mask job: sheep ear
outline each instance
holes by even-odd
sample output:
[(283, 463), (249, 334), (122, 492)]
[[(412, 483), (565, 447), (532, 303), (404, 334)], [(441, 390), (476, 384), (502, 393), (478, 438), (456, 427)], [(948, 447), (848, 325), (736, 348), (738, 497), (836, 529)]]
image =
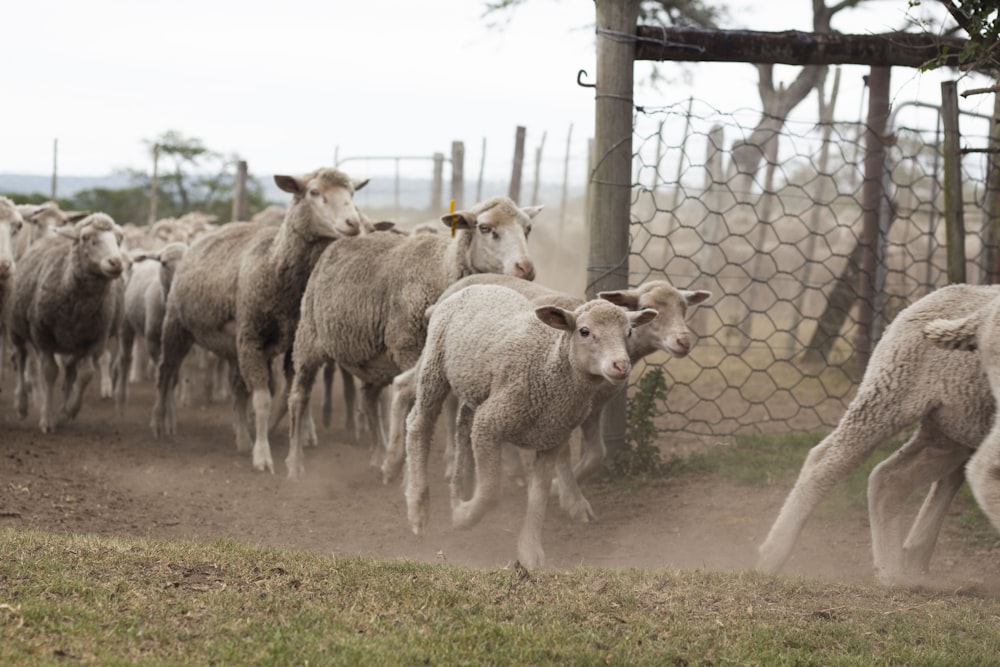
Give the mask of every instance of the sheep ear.
[(380, 221), (373, 223), (373, 226), (376, 231), (390, 231), (394, 229), (397, 223), (390, 221)]
[(629, 311), (627, 315), (633, 328), (641, 326), (650, 322), (659, 315), (658, 310), (647, 308), (640, 311)]
[(64, 213), (66, 224), (73, 224), (83, 219), (89, 215), (89, 213), (85, 211), (72, 211)]
[(559, 330), (568, 331), (572, 331), (575, 329), (576, 319), (572, 312), (566, 310), (553, 305), (537, 307), (535, 310), (536, 317), (546, 325)]
[(59, 226), (53, 228), (53, 231), (58, 234), (75, 241), (79, 240), (80, 234), (78, 228), (73, 226)]
[(476, 224), (476, 215), (468, 211), (458, 211), (444, 215), (441, 219), (444, 225), (458, 229), (472, 229)]
[(688, 305), (696, 305), (705, 301), (711, 297), (711, 292), (703, 290), (694, 291), (680, 290)]
[(524, 207), (521, 210), (531, 219), (535, 218), (544, 208), (543, 204), (538, 206)]
[(603, 291), (598, 293), (597, 296), (614, 304), (629, 309), (634, 309), (638, 304), (638, 295), (631, 291), (623, 291)]
[(355, 192), (359, 191), (366, 186), (369, 182), (371, 178), (367, 178), (369, 179), (357, 180), (352, 181), (352, 185)]
[(303, 190), (303, 185), (297, 178), (287, 175), (275, 175), (274, 178), (275, 184), (283, 191), (292, 194), (302, 194)]

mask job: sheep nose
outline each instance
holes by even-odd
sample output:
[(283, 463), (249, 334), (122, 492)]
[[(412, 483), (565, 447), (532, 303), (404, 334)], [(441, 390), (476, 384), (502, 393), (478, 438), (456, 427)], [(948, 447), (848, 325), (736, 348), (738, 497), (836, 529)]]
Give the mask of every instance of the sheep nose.
[(12, 273), (12, 263), (8, 261), (2, 261), (0, 264), (0, 279), (6, 279), (10, 277)]
[(676, 339), (676, 345), (679, 351), (685, 354), (690, 350), (691, 343), (689, 337), (685, 335), (686, 336), (681, 336)]
[(515, 264), (515, 275), (520, 278), (531, 281), (534, 280), (535, 274), (535, 270), (532, 262), (527, 260), (523, 260)]
[(108, 266), (111, 272), (118, 274), (122, 273), (123, 266), (122, 262), (120, 258), (108, 258)]
[(622, 376), (626, 376), (629, 372), (631, 368), (631, 363), (627, 360), (618, 360), (613, 362), (613, 366), (616, 372)]

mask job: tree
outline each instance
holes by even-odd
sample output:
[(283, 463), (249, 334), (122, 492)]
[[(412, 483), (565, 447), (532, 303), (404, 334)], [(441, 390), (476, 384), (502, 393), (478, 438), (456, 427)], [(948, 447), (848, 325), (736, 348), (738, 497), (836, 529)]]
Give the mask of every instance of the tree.
[[(969, 37), (960, 58), (964, 69), (995, 72), (1000, 70), (1000, 8), (995, 0), (937, 0), (943, 5), (957, 25), (951, 30), (963, 29)], [(939, 60), (929, 65), (935, 67), (943, 63)], [(910, 0), (911, 5), (919, 4), (919, 0)]]

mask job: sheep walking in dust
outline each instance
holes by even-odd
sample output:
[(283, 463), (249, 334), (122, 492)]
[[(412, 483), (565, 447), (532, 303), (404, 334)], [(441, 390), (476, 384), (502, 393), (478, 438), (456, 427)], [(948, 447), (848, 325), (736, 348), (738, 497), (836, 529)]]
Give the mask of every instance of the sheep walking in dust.
[[(1000, 296), (1000, 288), (992, 286), (953, 285), (935, 291), (902, 311), (893, 321), (874, 350), (857, 393), (835, 429), (809, 452), (797, 479), (759, 551), (757, 569), (773, 573), (786, 562), (807, 519), (823, 497), (881, 445), (905, 429), (916, 426), (916, 430), (903, 446), (874, 469), (869, 479), (868, 496), (875, 576), (884, 583), (901, 582), (913, 574), (926, 572), (946, 511), (963, 480), (963, 465), (988, 433), (994, 417), (994, 400), (984, 371), (975, 354), (940, 348), (925, 337), (924, 328), (930, 323), (944, 317), (965, 317)], [(907, 534), (904, 516), (904, 501), (910, 494), (928, 484), (931, 489)]]
[[(692, 345), (691, 334), (686, 322), (688, 309), (710, 298), (711, 293), (703, 290), (693, 291), (677, 289), (665, 281), (650, 281), (632, 289), (601, 292), (597, 296), (631, 311), (654, 309), (660, 314), (653, 322), (637, 330), (626, 341), (631, 364), (656, 351), (664, 351), (675, 357), (686, 357)], [(577, 520), (587, 522), (596, 518), (593, 510), (579, 488), (578, 481), (585, 479), (601, 468), (607, 452), (603, 437), (602, 422), (603, 408), (614, 395), (623, 390), (623, 386), (607, 385), (595, 396), (592, 409), (581, 425), (581, 457), (574, 468), (567, 458), (556, 463), (557, 474), (553, 489), (558, 492), (561, 507)], [(402, 466), (405, 449), (403, 434), (406, 412), (411, 408), (415, 393), (415, 367), (398, 376), (393, 384), (393, 399), (388, 452), (383, 470), (385, 482), (395, 478)], [(472, 284), (495, 284), (513, 289), (531, 300), (534, 305), (554, 304), (567, 309), (573, 309), (583, 304), (584, 300), (517, 277), (493, 274), (480, 274), (462, 279), (446, 290), (439, 301)], [(446, 441), (446, 477), (453, 477), (456, 458), (452, 449), (456, 439), (451, 432)], [(458, 407), (452, 399), (446, 405), (446, 425), (453, 427)]]
[(427, 342), (418, 365), (416, 400), (407, 420), (406, 451), (407, 470), (406, 491), (409, 524), (416, 535), (423, 534), (428, 518), (427, 460), (433, 428), (445, 399), (453, 392), (462, 408), (459, 419), (468, 429), (475, 466), (476, 485), (471, 500), (462, 498), (462, 480), (451, 480), (452, 523), (459, 528), (473, 526), (499, 500), (501, 447), (508, 442), (535, 454), (528, 485), (528, 508), (518, 542), (518, 557), (525, 567), (542, 567), (544, 562), (541, 533), (556, 458), (568, 447), (569, 434), (590, 414), (592, 400), (605, 385), (623, 385), (632, 369), (625, 343), (634, 329), (658, 317), (654, 309), (629, 313), (604, 300), (592, 300), (571, 311), (554, 305), (533, 308), (531, 300), (501, 285), (472, 285), (435, 305), (428, 327)]
[(166, 308), (166, 301), (174, 275), (187, 249), (186, 243), (173, 242), (155, 251), (141, 252), (132, 257), (132, 265), (127, 272), (128, 276), (124, 294), (124, 313), (119, 333), (119, 357), (115, 391), (116, 406), (120, 414), (124, 409), (128, 391), (128, 380), (131, 375), (134, 345), (138, 336), (141, 340), (153, 364), (159, 363), (162, 325)]
[[(1000, 291), (993, 290), (997, 297), (964, 318), (931, 321), (924, 329), (925, 336), (936, 345), (949, 349), (976, 351), (995, 401), (1000, 397)], [(964, 474), (980, 507), (996, 529), (1000, 532), (1000, 425), (995, 418), (992, 426), (964, 469)]]
[(175, 276), (168, 298), (162, 333), (162, 355), (158, 369), (157, 398), (152, 417), (152, 429), (156, 437), (174, 435), (176, 428), (174, 389), (180, 364), (195, 342), (231, 362), (234, 403), (234, 427), (238, 451), (249, 451), (248, 403), (251, 396), (256, 428), (251, 457), (255, 469), (274, 472), (268, 433), (281, 410), (272, 411), (272, 359), (288, 353), (295, 333), (302, 293), (318, 258), (325, 248), (339, 238), (359, 234), (362, 218), (352, 197), (367, 181), (355, 181), (336, 169), (320, 169), (300, 177), (275, 175), (276, 185), (293, 196), (283, 224), (276, 226), (248, 222), (232, 223), (202, 237), (190, 247)]
[(24, 227), (24, 221), (19, 211), (13, 202), (6, 197), (0, 196), (0, 379), (3, 378), (6, 365), (6, 333), (5, 320), (13, 284), (13, 280), (16, 261), (15, 254), (15, 244)]
[(57, 234), (38, 240), (24, 255), (18, 265), (8, 323), (15, 356), (17, 379), (15, 403), (18, 416), (27, 415), (27, 365), (29, 344), (37, 355), (41, 372), (40, 429), (45, 433), (54, 432), (57, 423), (53, 403), (53, 391), (59, 368), (54, 355), (63, 355), (65, 359), (62, 418), (74, 418), (80, 409), (83, 393), (94, 373), (93, 358), (102, 352), (117, 325), (116, 317), (120, 310), (121, 276), (126, 261), (120, 246), (123, 237), (121, 228), (107, 215), (96, 212), (73, 226), (59, 227)]
[(443, 224), (455, 230), (454, 237), (443, 234), (373, 234), (345, 239), (329, 246), (319, 261), (303, 294), (301, 318), (295, 335), (293, 387), (289, 401), (290, 425), (290, 452), (286, 461), (290, 478), (304, 475), (303, 447), (308, 433), (306, 429), (311, 388), (322, 365), (336, 363), (361, 382), (362, 404), (372, 439), (372, 463), (381, 466), (385, 441), (378, 403), (380, 392), (403, 370), (412, 367), (420, 356), (426, 334), (425, 311), (449, 285), (471, 273), (505, 273), (533, 280), (535, 268), (526, 244), (532, 221), (542, 207), (519, 208), (508, 197), (495, 197), (464, 211), (453, 212), (442, 217)]

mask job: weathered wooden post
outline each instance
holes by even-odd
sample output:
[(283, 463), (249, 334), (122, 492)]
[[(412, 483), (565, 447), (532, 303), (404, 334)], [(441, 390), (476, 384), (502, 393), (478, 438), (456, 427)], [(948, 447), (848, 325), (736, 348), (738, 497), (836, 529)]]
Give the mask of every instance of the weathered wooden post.
[(988, 162), (983, 209), (983, 240), (986, 250), (983, 280), (984, 284), (995, 284), (1000, 282), (1000, 250), (997, 243), (1000, 238), (1000, 153), (1000, 94), (994, 92), (994, 111), (990, 121), (990, 134), (988, 148)]
[(444, 155), (437, 151), (433, 156), (433, 164), (432, 187), (430, 209), (433, 215), (439, 215), (443, 209), (442, 204), (443, 170)]
[(452, 141), (452, 168), (451, 197), (455, 202), (456, 208), (461, 208), (464, 204), (464, 142), (458, 141)]
[(944, 206), (946, 231), (947, 271), (949, 283), (966, 283), (965, 232), (962, 196), (961, 165), (961, 156), (957, 86), (956, 81), (946, 81), (941, 84), (942, 103), (941, 108), (942, 122), (944, 130), (943, 147), (944, 169)]
[[(594, 298), (599, 291), (622, 289), (628, 286), (630, 204), (632, 179), (631, 173), (633, 138), (632, 127), (635, 39), (639, 7), (639, 0), (595, 0), (597, 37), (594, 166), (590, 175), (590, 198), (587, 217), (590, 241), (586, 292), (587, 298)], [(603, 428), (605, 442), (612, 456), (624, 447), (626, 431), (626, 396), (623, 391), (605, 406)]]
[(245, 221), (249, 220), (247, 190), (246, 186), (248, 174), (248, 167), (247, 162), (243, 160), (239, 160), (236, 165), (236, 173), (234, 177), (234, 187), (232, 207), (232, 221)]
[(879, 241), (879, 209), (883, 195), (883, 171), (885, 167), (885, 137), (889, 112), (889, 94), (890, 68), (886, 66), (872, 66), (868, 77), (869, 103), (865, 141), (864, 180), (862, 186), (862, 229), (859, 241), (860, 251), (860, 270), (858, 278), (858, 288), (859, 324), (855, 342), (856, 357), (860, 368), (866, 368), (874, 342), (872, 338), (874, 330), (876, 277)]
[(508, 194), (509, 198), (520, 205), (522, 172), (523, 166), (526, 128), (522, 126), (517, 126), (516, 130), (514, 156)]

